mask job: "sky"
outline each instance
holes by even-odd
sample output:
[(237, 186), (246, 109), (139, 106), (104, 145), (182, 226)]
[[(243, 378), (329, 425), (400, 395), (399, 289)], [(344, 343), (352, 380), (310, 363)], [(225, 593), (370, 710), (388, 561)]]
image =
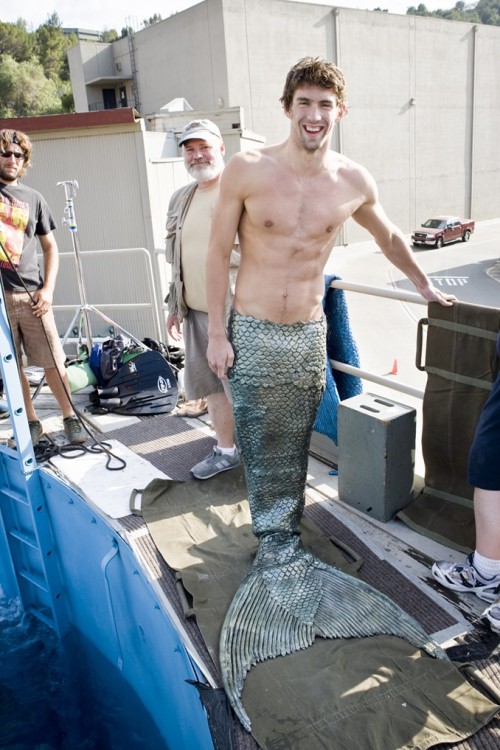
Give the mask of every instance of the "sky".
[[(15, 22), (21, 17), (27, 22), (28, 30), (33, 31), (47, 19), (53, 12), (57, 13), (63, 27), (88, 29), (102, 31), (108, 29), (116, 29), (120, 34), (122, 27), (131, 26), (136, 30), (141, 29), (143, 20), (152, 17), (155, 13), (166, 19), (173, 13), (181, 11), (196, 4), (201, 0), (85, 0), (79, 3), (72, 0), (20, 0), (16, 2), (0, 0), (0, 22)], [(339, 0), (338, 3), (314, 0), (300, 0), (313, 3), (371, 10), (380, 7), (392, 13), (405, 14), (408, 7), (418, 5), (421, 0)], [(454, 8), (456, 0), (422, 0), (429, 10)]]

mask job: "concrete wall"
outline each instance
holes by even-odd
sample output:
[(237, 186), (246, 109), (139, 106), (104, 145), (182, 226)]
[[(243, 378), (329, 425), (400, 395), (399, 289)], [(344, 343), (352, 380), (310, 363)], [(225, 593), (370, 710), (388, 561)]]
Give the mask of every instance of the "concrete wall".
[[(228, 65), (228, 106), (240, 104), (245, 110), (248, 127), (264, 136), (269, 143), (284, 139), (288, 133), (288, 121), (283, 115), (280, 100), (287, 72), (300, 58), (309, 55), (323, 57), (335, 61), (335, 16), (332, 8), (326, 5), (303, 4), (284, 0), (245, 0), (243, 13), (241, 0), (224, 0), (224, 26)], [(209, 7), (212, 0), (206, 0)]]
[(81, 43), (68, 49), (67, 52), (71, 78), (71, 84), (75, 109), (76, 112), (88, 112), (89, 106), (85, 85), (85, 77), (83, 59), (85, 53), (95, 54), (93, 48), (85, 46)]
[[(283, 115), (279, 100), (288, 68), (304, 55), (315, 55), (334, 60), (345, 71), (348, 87), (349, 113), (334, 136), (332, 146), (369, 168), (378, 183), (382, 202), (391, 218), (407, 233), (434, 213), (462, 214), (479, 220), (497, 216), (500, 181), (500, 142), (496, 136), (500, 117), (500, 29), (496, 27), (390, 14), (276, 0), (208, 0), (135, 34), (134, 44), (141, 112), (146, 115), (157, 113), (167, 101), (183, 96), (196, 111), (212, 111), (225, 107), (242, 107), (247, 127), (272, 142), (286, 138), (289, 122)], [(339, 241), (348, 242), (366, 238), (366, 233), (351, 221), (345, 228)], [(125, 62), (127, 52), (122, 39), (112, 46)]]
[(500, 188), (500, 142), (498, 136), (500, 125), (500, 31), (498, 27), (478, 25), (475, 37), (475, 65), (471, 65), (468, 94), (471, 101), (470, 107), (469, 131), (471, 140), (470, 155), (471, 170), (470, 177), (470, 191), (471, 215), (479, 219), (488, 218), (498, 215)]
[[(500, 30), (486, 26), (402, 16), (388, 16), (377, 13), (342, 11), (338, 16), (339, 64), (346, 74), (350, 107), (349, 115), (342, 124), (343, 152), (368, 167), (377, 180), (383, 204), (397, 223), (407, 231), (435, 213), (454, 214), (481, 220), (498, 214), (495, 197), (500, 186), (500, 145), (492, 141), (491, 108), (500, 84), (500, 48), (493, 49), (493, 39), (500, 43)], [(491, 58), (496, 58), (496, 69), (491, 66)], [(489, 54), (490, 62), (479, 60)], [(481, 132), (490, 134), (484, 142)]]
[(226, 63), (222, 10), (223, 0), (211, 0), (208, 4), (203, 2), (134, 34), (134, 52), (141, 109), (142, 114), (157, 113), (164, 104), (177, 97), (184, 97), (195, 110), (217, 109), (221, 105), (228, 106)]

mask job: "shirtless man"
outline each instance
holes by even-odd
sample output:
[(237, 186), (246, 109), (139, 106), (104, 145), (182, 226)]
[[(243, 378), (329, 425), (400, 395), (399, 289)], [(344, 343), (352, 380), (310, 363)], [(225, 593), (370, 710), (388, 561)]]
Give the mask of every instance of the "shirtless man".
[(233, 363), (233, 350), (227, 339), (224, 312), (227, 273), (235, 231), (239, 233), (242, 255), (233, 307), (239, 313), (280, 323), (321, 319), (324, 288), (323, 270), (332, 250), (339, 227), (350, 217), (369, 231), (386, 257), (408, 277), (426, 300), (450, 305), (455, 298), (434, 287), (418, 264), (403, 235), (388, 218), (379, 202), (375, 181), (365, 168), (329, 148), (334, 125), (346, 114), (344, 75), (332, 63), (312, 58), (303, 58), (290, 70), (281, 100), (285, 115), (290, 121), (290, 135), (283, 143), (235, 154), (229, 162), (222, 179), (220, 197), (214, 218), (207, 270), (210, 326), (209, 359), (213, 370), (222, 378)]
[[(388, 218), (379, 202), (375, 181), (365, 168), (331, 149), (330, 142), (334, 126), (346, 112), (344, 76), (335, 65), (325, 60), (307, 57), (301, 60), (289, 71), (281, 99), (285, 115), (290, 121), (290, 134), (283, 143), (233, 155), (222, 176), (219, 199), (215, 210), (207, 262), (207, 281), (209, 325), (208, 363), (220, 378), (226, 377), (229, 368), (237, 435), (248, 482), (251, 465), (262, 476), (264, 455), (270, 447), (258, 447), (271, 428), (269, 424), (261, 425), (263, 432), (257, 436), (256, 414), (250, 409), (247, 388), (251, 376), (266, 384), (256, 408), (271, 396), (266, 412), (275, 407), (280, 412), (283, 448), (292, 449), (283, 411), (290, 413), (298, 379), (313, 366), (316, 356), (320, 367), (316, 380), (303, 386), (307, 391), (316, 390), (318, 404), (324, 388), (325, 341), (322, 302), (324, 291), (324, 267), (332, 250), (339, 227), (350, 217), (368, 230), (386, 257), (408, 277), (426, 300), (451, 305), (456, 298), (435, 288), (419, 265), (403, 235)], [(241, 260), (229, 324), (229, 338), (224, 310), (231, 252), (236, 232), (240, 240)], [(311, 431), (294, 448), (306, 454)], [(291, 396), (283, 392), (287, 362), (290, 366), (289, 379)], [(311, 402), (310, 431), (318, 408)], [(249, 430), (252, 435), (246, 458), (244, 446)], [(240, 339), (237, 363), (235, 367), (235, 338)], [(281, 462), (288, 482), (290, 468)], [(239, 405), (239, 382), (244, 389)], [(297, 428), (297, 417), (294, 413), (292, 430)], [(280, 467), (274, 467), (272, 471), (275, 478)], [(305, 408), (297, 404), (302, 416)], [(272, 427), (276, 439), (277, 424)]]
[[(288, 74), (281, 102), (290, 123), (290, 134), (283, 143), (234, 155), (222, 175), (219, 199), (214, 213), (207, 263), (207, 283), (209, 326), (208, 363), (221, 379), (229, 375), (237, 439), (245, 471), (253, 529), (260, 544), (251, 572), (243, 581), (226, 616), (221, 638), (220, 657), (225, 688), (245, 727), (250, 725), (238, 699), (245, 672), (255, 661), (281, 653), (280, 646), (263, 655), (259, 644), (267, 641), (260, 634), (273, 622), (273, 630), (280, 634), (288, 652), (303, 647), (298, 631), (290, 633), (287, 563), (292, 587), (298, 565), (308, 580), (296, 604), (297, 622), (310, 623), (310, 612), (319, 613), (321, 624), (314, 620), (314, 633), (333, 636), (338, 613), (330, 608), (324, 593), (333, 582), (338, 592), (338, 571), (327, 571), (301, 548), (299, 529), (304, 503), (309, 441), (324, 387), (326, 358), (323, 308), (324, 282), (323, 272), (340, 227), (350, 216), (369, 231), (387, 258), (411, 280), (424, 299), (450, 306), (455, 298), (435, 289), (415, 259), (401, 232), (390, 222), (378, 200), (376, 184), (365, 168), (329, 148), (334, 126), (346, 112), (344, 77), (333, 63), (308, 57), (299, 61)], [(224, 312), (231, 251), (236, 233), (240, 240), (241, 260), (228, 327)], [(380, 633), (378, 622), (369, 622), (355, 610), (350, 622), (357, 624), (351, 635)], [(272, 581), (276, 567), (276, 588), (271, 602), (262, 597), (262, 580)], [(409, 624), (401, 631), (402, 616), (391, 632), (415, 639), (415, 624)], [(252, 634), (254, 645), (240, 652), (240, 633)], [(351, 591), (352, 582), (341, 581), (347, 588), (344, 600), (356, 607), (357, 597)], [(277, 613), (280, 592), (284, 593), (282, 619)], [(395, 604), (382, 603), (391, 618)], [(371, 592), (373, 614), (377, 608), (377, 595)], [(258, 613), (251, 603), (259, 600)]]

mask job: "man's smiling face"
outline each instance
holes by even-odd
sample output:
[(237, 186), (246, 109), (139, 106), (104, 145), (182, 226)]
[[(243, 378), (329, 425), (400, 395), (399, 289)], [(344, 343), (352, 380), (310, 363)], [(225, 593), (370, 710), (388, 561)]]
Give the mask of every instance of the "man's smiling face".
[(334, 125), (345, 114), (345, 105), (338, 107), (336, 95), (331, 89), (313, 85), (305, 85), (296, 89), (290, 109), (285, 111), (292, 124), (292, 130), (298, 142), (308, 151), (313, 152), (322, 147), (326, 142), (329, 144)]

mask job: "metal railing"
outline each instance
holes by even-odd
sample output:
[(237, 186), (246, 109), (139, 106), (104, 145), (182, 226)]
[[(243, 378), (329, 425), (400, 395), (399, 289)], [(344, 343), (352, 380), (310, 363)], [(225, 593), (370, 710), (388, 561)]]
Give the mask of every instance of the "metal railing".
[[(342, 280), (331, 281), (330, 288), (339, 289), (366, 294), (384, 298), (424, 305), (428, 304), (426, 300), (419, 294), (401, 290), (387, 289), (360, 284), (347, 282)], [(364, 380), (375, 383), (420, 399), (424, 398), (424, 390), (402, 383), (396, 382), (390, 378), (379, 375), (367, 370), (349, 365), (332, 359), (330, 363), (336, 369), (351, 375), (357, 376)]]

